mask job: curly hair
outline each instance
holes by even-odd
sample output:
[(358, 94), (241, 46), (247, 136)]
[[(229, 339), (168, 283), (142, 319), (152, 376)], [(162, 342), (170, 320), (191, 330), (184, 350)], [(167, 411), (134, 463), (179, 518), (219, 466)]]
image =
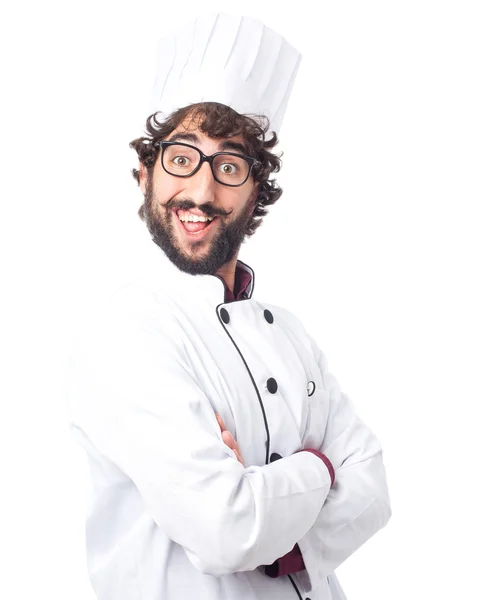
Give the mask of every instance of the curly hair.
[[(254, 166), (251, 173), (254, 180), (260, 183), (256, 203), (247, 228), (246, 236), (251, 236), (261, 224), (267, 212), (266, 207), (275, 203), (282, 194), (282, 188), (277, 185), (275, 179), (270, 179), (270, 175), (279, 171), (281, 167), (281, 156), (270, 152), (278, 142), (277, 134), (273, 132), (271, 138), (266, 140), (265, 136), (269, 126), (269, 119), (264, 116), (239, 114), (230, 107), (223, 104), (212, 102), (202, 102), (181, 108), (173, 112), (162, 121), (156, 117), (161, 113), (157, 112), (147, 118), (145, 136), (134, 140), (128, 145), (136, 151), (140, 161), (146, 168), (150, 179), (160, 150), (156, 142), (163, 140), (187, 119), (204, 133), (212, 138), (227, 138), (239, 135), (243, 137), (249, 155), (257, 159), (261, 163)], [(141, 220), (145, 220), (145, 201), (137, 211)], [(132, 169), (132, 174), (139, 185), (140, 179), (138, 169)]]

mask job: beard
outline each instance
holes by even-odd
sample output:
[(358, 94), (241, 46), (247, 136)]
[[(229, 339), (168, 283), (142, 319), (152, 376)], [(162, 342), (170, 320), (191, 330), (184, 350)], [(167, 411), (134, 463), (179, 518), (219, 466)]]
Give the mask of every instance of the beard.
[[(249, 198), (247, 204), (234, 220), (226, 224), (223, 218), (230, 213), (209, 204), (203, 204), (199, 207), (190, 199), (175, 200), (171, 199), (162, 206), (157, 202), (149, 179), (146, 186), (144, 209), (145, 221), (154, 243), (158, 245), (169, 259), (180, 270), (193, 275), (204, 274), (213, 275), (225, 264), (231, 261), (237, 253), (244, 240), (251, 219), (253, 195)], [(212, 237), (198, 242), (184, 242), (183, 247), (175, 230), (174, 220), (178, 209), (187, 210), (197, 208), (207, 217), (217, 217), (216, 232)], [(210, 246), (206, 252), (202, 251), (205, 246)], [(156, 210), (159, 205), (162, 209)]]

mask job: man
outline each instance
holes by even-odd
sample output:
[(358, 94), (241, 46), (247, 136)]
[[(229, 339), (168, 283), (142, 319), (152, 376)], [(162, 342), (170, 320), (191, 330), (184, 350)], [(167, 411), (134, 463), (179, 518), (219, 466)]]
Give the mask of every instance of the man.
[[(141, 167), (133, 172), (145, 197), (140, 211), (158, 252), (158, 269), (117, 290), (80, 338), (71, 360), (69, 399), (72, 433), (87, 452), (95, 491), (86, 527), (89, 577), (99, 600), (204, 600), (229, 599), (320, 600), (345, 598), (333, 570), (385, 524), (391, 516), (380, 443), (360, 419), (328, 368), (323, 354), (296, 317), (285, 309), (254, 299), (254, 271), (238, 258), (241, 243), (259, 227), (266, 208), (280, 198), (281, 190), (269, 176), (279, 169), (275, 133), (267, 140), (268, 117), (278, 131), (297, 68), (298, 55), (280, 36), (253, 20), (219, 15), (201, 18), (181, 37), (160, 45), (166, 74), (156, 80), (162, 91), (157, 105), (167, 116), (161, 120), (154, 114), (147, 120), (147, 135), (130, 143), (138, 152)], [(265, 120), (246, 115), (254, 80), (263, 87), (264, 46), (275, 49), (270, 88), (266, 86), (255, 102)], [(241, 71), (246, 87), (217, 86), (218, 56), (220, 65)], [(199, 78), (187, 70), (199, 52), (201, 68), (211, 59), (215, 65)], [(167, 47), (177, 48), (171, 63), (164, 58)], [(254, 49), (246, 70), (243, 58)]]

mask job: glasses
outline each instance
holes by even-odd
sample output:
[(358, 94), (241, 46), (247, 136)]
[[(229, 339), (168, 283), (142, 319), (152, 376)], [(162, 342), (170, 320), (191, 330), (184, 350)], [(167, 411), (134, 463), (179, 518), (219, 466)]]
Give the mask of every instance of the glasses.
[(211, 168), (214, 179), (219, 183), (227, 186), (238, 187), (244, 184), (249, 177), (253, 166), (260, 163), (255, 158), (231, 152), (220, 152), (207, 156), (197, 148), (188, 144), (177, 142), (161, 141), (154, 144), (162, 149), (161, 162), (163, 169), (171, 175), (179, 177), (190, 177), (198, 171), (204, 162), (208, 162)]

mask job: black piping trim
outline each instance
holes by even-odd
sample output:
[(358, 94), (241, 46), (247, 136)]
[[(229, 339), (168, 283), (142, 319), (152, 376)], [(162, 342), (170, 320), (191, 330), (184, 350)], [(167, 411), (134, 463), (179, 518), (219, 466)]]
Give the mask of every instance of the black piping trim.
[(303, 600), (301, 595), (294, 581), (291, 576), (292, 575), (287, 575), (291, 582), (300, 600)]
[[(253, 294), (255, 283), (255, 274), (253, 269), (248, 265), (242, 261), (238, 259), (236, 260), (252, 272), (252, 285), (251, 290), (248, 297), (240, 299), (241, 300), (234, 300), (227, 303), (229, 304), (233, 302), (235, 302), (252, 299), (251, 298)], [(225, 297), (227, 289), (228, 289), (224, 280), (221, 276), (214, 274), (211, 275), (215, 277), (220, 280), (223, 286), (224, 290), (223, 298), (224, 297)]]
[(226, 303), (220, 303), (216, 308), (217, 316), (223, 328), (235, 347), (241, 357), (250, 377), (258, 397), (263, 415), (266, 432), (267, 436), (266, 449), (266, 456), (265, 463), (268, 464), (269, 462), (270, 437), (267, 419), (264, 407), (258, 388), (246, 361), (243, 355), (223, 322), (219, 313), (219, 307)]
[[(264, 420), (267, 438), (266, 447), (266, 453), (265, 464), (269, 464), (270, 442), (270, 436), (268, 424), (264, 406), (255, 381), (244, 357), (236, 343), (227, 329), (219, 313), (220, 306), (227, 304), (231, 304), (232, 302), (227, 303), (223, 302), (216, 306), (217, 317), (223, 328), (238, 352), (246, 368), (255, 389), (261, 408)], [(252, 296), (254, 288), (255, 278), (253, 269), (241, 261), (239, 260), (253, 272), (253, 284), (248, 298), (240, 300), (232, 301), (235, 302), (249, 300)], [(303, 600), (301, 595), (292, 577), (288, 573), (288, 577), (292, 585), (298, 596), (299, 600)], [(222, 282), (226, 295), (226, 285), (224, 281), (220, 276), (214, 275)]]
[(254, 289), (256, 279), (254, 271), (251, 267), (242, 261), (238, 259), (237, 258), (237, 262), (239, 262), (252, 272), (252, 286), (251, 291), (248, 298), (249, 299), (252, 297)]

